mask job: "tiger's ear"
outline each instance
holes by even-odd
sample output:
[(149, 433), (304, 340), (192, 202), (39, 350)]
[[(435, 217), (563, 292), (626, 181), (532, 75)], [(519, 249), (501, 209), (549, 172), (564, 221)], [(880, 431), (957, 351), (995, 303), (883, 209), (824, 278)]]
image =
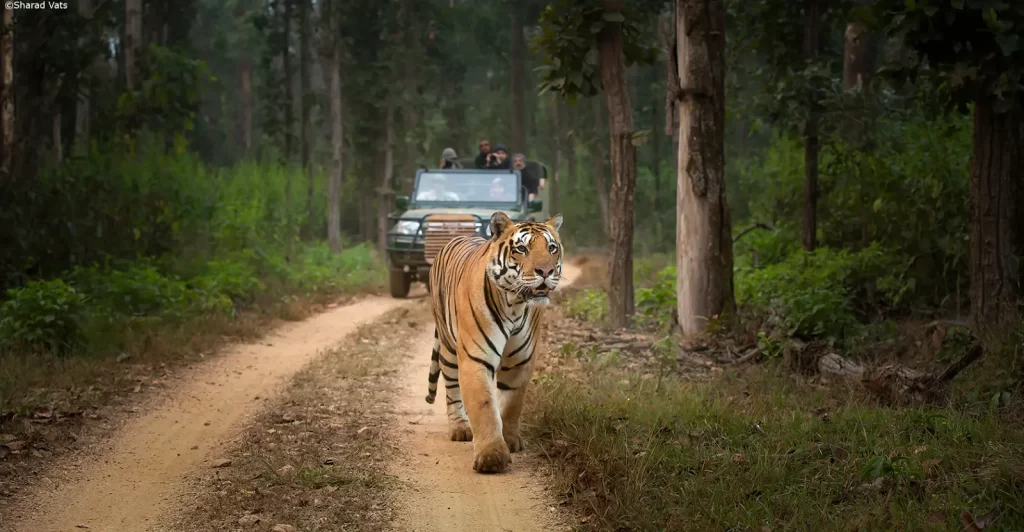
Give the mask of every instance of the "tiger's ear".
[(499, 239), (507, 229), (513, 225), (512, 221), (504, 212), (498, 211), (493, 213), (490, 220), (490, 226), (491, 238), (495, 240)]
[(561, 214), (557, 214), (546, 222), (547, 225), (553, 228), (556, 232), (560, 230), (563, 222), (563, 217)]

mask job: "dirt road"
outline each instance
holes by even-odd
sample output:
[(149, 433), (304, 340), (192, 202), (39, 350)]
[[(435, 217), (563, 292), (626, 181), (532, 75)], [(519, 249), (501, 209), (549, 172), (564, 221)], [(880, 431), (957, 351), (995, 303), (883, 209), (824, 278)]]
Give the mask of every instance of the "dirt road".
[[(189, 481), (236, 452), (241, 432), (252, 423), (253, 416), (273, 404), (283, 386), (305, 366), (363, 324), (371, 323), (394, 308), (405, 305), (426, 312), (425, 302), (375, 297), (334, 309), (307, 320), (286, 325), (258, 342), (232, 347), (210, 361), (186, 371), (178, 380), (182, 385), (142, 408), (143, 415), (128, 422), (103, 447), (85, 452), (81, 467), (57, 476), (58, 482), (40, 484), (30, 495), (31, 504), (17, 509), (14, 522), (0, 524), (1, 531), (70, 532), (81, 530), (112, 532), (170, 530), (174, 518), (191, 511), (187, 507)], [(417, 340), (390, 362), (402, 370), (400, 393), (391, 405), (401, 450), (389, 472), (402, 480), (395, 528), (402, 530), (550, 531), (562, 529), (552, 512), (544, 491), (545, 480), (538, 477), (529, 452), (515, 454), (511, 472), (500, 475), (482, 475), (472, 472), (472, 443), (448, 441), (444, 404), (429, 405), (423, 402), (433, 334), (425, 314)], [(579, 269), (565, 265), (562, 286), (571, 285)]]
[(154, 528), (175, 502), (188, 474), (202, 467), (212, 467), (219, 458), (219, 449), (230, 441), (243, 427), (247, 418), (290, 377), (323, 351), (337, 345), (348, 333), (405, 302), (388, 298), (374, 297), (329, 311), (302, 322), (288, 324), (256, 343), (235, 346), (209, 362), (191, 370), (182, 378), (185, 383), (142, 416), (129, 422), (116, 436), (90, 457), (80, 470), (71, 473), (67, 481), (53, 489), (42, 489), (32, 497), (32, 506), (21, 512), (22, 517), (17, 524), (0, 526), (4, 530), (31, 532), (66, 532), (86, 529), (107, 532), (137, 532)]
[[(415, 351), (407, 354), (402, 376), (401, 397), (396, 406), (401, 415), (403, 446), (406, 451), (392, 469), (392, 473), (404, 481), (405, 492), (399, 495), (398, 529), (413, 532), (442, 530), (509, 531), (519, 532), (560, 530), (564, 528), (550, 510), (544, 487), (545, 481), (536, 474), (536, 459), (527, 452), (513, 455), (513, 463), (509, 472), (499, 475), (482, 475), (472, 471), (473, 451), (472, 442), (453, 442), (449, 440), (444, 400), (429, 406), (425, 401), (430, 352), (433, 344), (432, 329), (422, 335), (416, 343)], [(579, 269), (568, 264), (563, 267), (563, 278), (559, 288), (564, 289), (578, 277)]]

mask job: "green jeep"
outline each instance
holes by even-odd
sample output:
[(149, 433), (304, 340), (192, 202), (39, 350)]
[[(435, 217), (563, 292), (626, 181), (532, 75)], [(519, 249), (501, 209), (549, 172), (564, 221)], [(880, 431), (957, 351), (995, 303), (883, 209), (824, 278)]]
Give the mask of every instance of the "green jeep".
[(389, 215), (390, 230), (387, 235), (386, 248), (388, 258), (390, 293), (395, 298), (407, 297), (412, 281), (429, 282), (429, 269), (436, 255), (449, 240), (461, 235), (476, 235), (486, 238), (490, 236), (490, 216), (497, 211), (503, 211), (514, 220), (543, 220), (543, 202), (539, 198), (528, 202), (526, 191), (521, 185), (521, 173), (517, 170), (434, 169), (417, 171), (412, 196), (396, 196), (397, 212)]

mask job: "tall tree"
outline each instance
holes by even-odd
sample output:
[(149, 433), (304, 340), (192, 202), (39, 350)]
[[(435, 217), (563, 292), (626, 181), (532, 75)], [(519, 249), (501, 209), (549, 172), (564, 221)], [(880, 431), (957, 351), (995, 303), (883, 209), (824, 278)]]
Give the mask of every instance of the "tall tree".
[(13, 9), (5, 9), (3, 13), (3, 27), (0, 36), (0, 169), (1, 177), (6, 179), (11, 177), (14, 149), (15, 116), (14, 63), (13, 59), (15, 41)]
[[(293, 0), (279, 0), (282, 8), (282, 39), (280, 52), (282, 57), (284, 93), (284, 99), (283, 103), (284, 109), (284, 160), (290, 163), (292, 159), (292, 132), (294, 100), (293, 95), (293, 76), (291, 58), (291, 21)], [(291, 181), (289, 177), (288, 186), (288, 195), (290, 199)]]
[[(614, 327), (625, 327), (634, 310), (634, 297), (632, 267), (632, 252), (634, 217), (634, 194), (636, 179), (636, 152), (633, 140), (633, 123), (632, 108), (627, 87), (621, 21), (609, 20), (601, 30), (598, 39), (601, 81), (608, 111), (611, 142), (610, 157), (612, 176), (610, 198), (611, 239), (612, 255), (609, 271), (609, 322)], [(608, 14), (621, 16), (623, 0), (605, 0), (605, 7)]]
[(240, 120), (240, 124), (242, 144), (242, 151), (245, 157), (251, 156), (253, 145), (253, 109), (252, 86), (252, 61), (248, 53), (243, 52), (243, 55), (239, 62), (239, 85), (241, 99)]
[[(300, 85), (299, 93), (300, 107), (300, 148), (302, 169), (307, 179), (306, 213), (312, 212), (315, 179), (315, 175), (312, 171), (311, 166), (310, 152), (311, 148), (310, 113), (312, 105), (312, 91), (310, 75), (310, 31), (309, 22), (310, 0), (297, 0), (299, 4), (299, 51)], [(303, 224), (305, 228), (308, 224)]]
[[(601, 220), (602, 233), (606, 236), (610, 236), (611, 224), (608, 190), (605, 174), (605, 169), (607, 158), (606, 145), (596, 138), (593, 144), (594, 152), (593, 156), (594, 164), (594, 181)], [(593, 112), (595, 125), (594, 127), (595, 135), (599, 135), (604, 129), (604, 122), (603, 118), (604, 112), (600, 99), (593, 97)]]
[(709, 318), (734, 311), (731, 225), (726, 196), (724, 137), (725, 127), (725, 18), (722, 0), (676, 0), (675, 28), (678, 81), (671, 85), (678, 86), (679, 131), (677, 201), (677, 305), (679, 325), (685, 335), (696, 335), (706, 330)]
[[(816, 98), (812, 93), (807, 102), (807, 114), (804, 126), (805, 151), (804, 158), (805, 169), (804, 184), (804, 210), (802, 236), (804, 248), (811, 252), (816, 247), (819, 164), (819, 156), (820, 148), (818, 132), (819, 111)], [(810, 64), (817, 59), (821, 21), (821, 13), (819, 9), (819, 0), (805, 0), (804, 15), (804, 29), (803, 50), (806, 62)]]
[[(859, 86), (867, 87), (872, 76), (875, 58), (876, 38), (874, 33), (869, 29), (868, 24), (856, 16), (847, 23), (844, 35), (843, 80), (844, 89), (849, 91)], [(861, 5), (870, 5), (875, 0), (857, 0)]]
[(1024, 31), (1024, 8), (1019, 3), (984, 0), (931, 4), (883, 0), (877, 6), (878, 12), (889, 16), (889, 33), (918, 54), (922, 61), (902, 65), (904, 72), (935, 75), (952, 90), (954, 101), (960, 104), (973, 103), (973, 153), (970, 175), (970, 293), (972, 326), (979, 331), (1019, 316), (1024, 275), (1024, 182), (1024, 143), (1020, 127), (1024, 109), (1024, 49), (1020, 40)]
[(142, 24), (142, 0), (125, 0), (125, 27), (124, 31), (125, 39), (124, 47), (125, 71), (125, 81), (128, 89), (133, 90), (137, 87), (139, 72), (139, 55), (142, 50), (143, 43), (142, 38), (143, 33)]
[[(600, 5), (582, 0), (566, 0), (556, 5), (547, 6), (542, 16), (538, 46), (546, 53), (543, 89), (556, 91), (568, 97), (573, 104), (578, 95), (595, 95), (599, 84), (603, 92), (608, 115), (612, 177), (610, 199), (610, 234), (612, 257), (609, 272), (609, 321), (614, 327), (626, 326), (633, 311), (632, 247), (634, 220), (634, 193), (636, 177), (636, 152), (634, 141), (632, 108), (626, 81), (626, 67), (638, 61), (651, 63), (655, 51), (642, 37), (636, 21), (646, 18), (641, 8), (651, 9), (646, 3), (625, 9), (623, 0), (606, 0)], [(652, 6), (659, 7), (655, 1)]]
[(387, 101), (385, 120), (385, 130), (383, 152), (383, 170), (380, 174), (380, 181), (378, 189), (378, 195), (379, 199), (378, 208), (377, 242), (379, 251), (385, 254), (386, 241), (388, 226), (388, 217), (393, 196), (394, 165), (395, 107), (394, 98), (389, 94)]
[(510, 6), (513, 11), (511, 15), (512, 24), (511, 61), (511, 80), (512, 144), (511, 148), (514, 152), (529, 153), (527, 143), (526, 80), (526, 46), (524, 32), (525, 6), (520, 2), (511, 2)]
[(330, 73), (329, 98), (332, 156), (328, 200), (328, 241), (330, 250), (334, 253), (341, 252), (341, 192), (343, 177), (343, 160), (344, 138), (343, 121), (342, 76), (341, 68), (344, 57), (343, 41), (340, 31), (340, 0), (326, 2), (324, 8), (329, 21), (331, 45), (329, 59), (325, 62), (324, 69)]

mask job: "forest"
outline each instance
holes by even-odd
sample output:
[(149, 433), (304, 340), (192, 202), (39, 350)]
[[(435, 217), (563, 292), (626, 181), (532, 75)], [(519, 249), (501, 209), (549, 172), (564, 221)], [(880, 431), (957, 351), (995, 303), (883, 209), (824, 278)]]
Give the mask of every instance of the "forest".
[[(398, 197), (410, 194), (418, 169), (435, 168), (449, 147), (470, 168), (484, 139), (545, 166), (544, 211), (562, 214), (566, 259), (582, 272), (551, 310), (547, 355), (527, 398), (531, 443), (549, 471), (563, 519), (584, 530), (812, 529), (817, 530), (1018, 530), (1024, 527), (1024, 55), (1024, 3), (1004, 0), (672, 0), (78, 0), (48, 8), (15, 2), (4, 10), (0, 48), (0, 499), (16, 492), (36, 456), (8, 444), (45, 441), (39, 427), (62, 415), (83, 431), (91, 411), (148, 389), (142, 377), (192, 365), (232, 342), (255, 341), (270, 330), (385, 291), (388, 277), (387, 239)], [(354, 507), (331, 517), (370, 531), (388, 519)], [(272, 484), (281, 494), (348, 485), (320, 478)], [(367, 482), (341, 491), (354, 500), (368, 495)]]

